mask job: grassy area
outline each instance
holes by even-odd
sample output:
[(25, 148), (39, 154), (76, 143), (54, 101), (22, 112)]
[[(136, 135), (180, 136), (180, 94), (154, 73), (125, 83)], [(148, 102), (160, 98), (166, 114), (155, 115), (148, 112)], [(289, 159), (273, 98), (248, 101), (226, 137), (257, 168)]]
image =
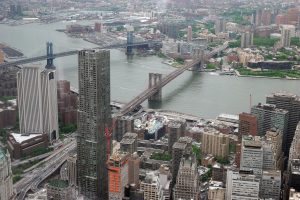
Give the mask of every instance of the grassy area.
[(220, 157), (221, 156), (215, 156), (215, 160), (219, 163), (225, 165), (229, 164), (230, 162), (228, 159)]
[(249, 69), (243, 68), (239, 68), (237, 69), (240, 74), (240, 75), (253, 76), (271, 77), (285, 78), (289, 77), (290, 78), (300, 78), (300, 71), (290, 70), (275, 70), (257, 71), (253, 71)]
[(294, 46), (300, 47), (300, 38), (298, 37), (292, 37), (291, 40), (291, 45), (296, 45)]
[(206, 69), (217, 69), (217, 65), (212, 63), (208, 63), (206, 66)]
[(170, 155), (167, 153), (160, 153), (156, 152), (152, 154), (150, 158), (150, 159), (159, 160), (166, 161), (170, 161), (171, 159), (171, 155)]
[(229, 44), (229, 48), (236, 48), (241, 46), (241, 41), (239, 38), (238, 40), (229, 42), (228, 46)]
[(234, 9), (227, 12), (224, 12), (222, 15), (226, 18), (235, 23), (242, 25), (249, 25), (251, 24), (249, 20), (245, 19), (245, 17), (250, 16), (252, 14), (253, 10), (245, 9), (237, 8), (239, 9)]
[(236, 144), (232, 143), (229, 143), (229, 152), (232, 153), (230, 152), (235, 153), (236, 151)]
[(158, 57), (163, 58), (167, 58), (167, 56), (160, 51), (157, 53), (157, 55)]
[(208, 166), (209, 169), (207, 173), (202, 176), (202, 182), (207, 182), (212, 176), (212, 167), (213, 166), (209, 165)]
[(15, 183), (22, 179), (22, 176), (20, 175), (13, 175), (13, 183)]
[(8, 138), (8, 134), (7, 130), (3, 129), (0, 129), (0, 136), (2, 144), (6, 144)]
[(215, 33), (214, 24), (214, 23), (210, 21), (210, 22), (205, 23), (204, 26), (205, 29), (209, 29), (207, 30), (211, 32), (211, 33)]
[(31, 161), (27, 163), (12, 168), (13, 178), (13, 183), (15, 183), (20, 180), (22, 179), (22, 174), (25, 172), (23, 171), (31, 167), (39, 162), (39, 160), (35, 160), (37, 161)]
[(58, 123), (60, 124), (59, 126), (60, 130), (59, 131), (59, 135), (60, 139), (63, 139), (67, 133), (68, 134), (75, 132), (77, 129), (77, 125), (75, 124), (69, 124), (63, 125), (62, 123)]
[(21, 156), (24, 157), (21, 159), (27, 159), (33, 157), (34, 157), (47, 153), (54, 150), (52, 149), (54, 148), (49, 148), (39, 147), (35, 149), (28, 155), (26, 154)]
[(16, 167), (13, 167), (12, 169), (12, 173), (15, 174), (22, 174), (24, 170), (25, 170), (31, 167), (39, 162), (39, 160), (35, 160), (37, 161), (30, 161), (27, 163), (20, 165)]
[(184, 59), (180, 58), (176, 58), (175, 61), (180, 64), (183, 65), (184, 63)]
[(1, 98), (0, 96), (0, 101), (4, 102), (8, 102), (6, 101), (14, 99), (16, 98), (12, 96), (2, 96)]
[(279, 61), (296, 60), (297, 60), (297, 57), (295, 52), (286, 50), (284, 49), (283, 49), (279, 51), (274, 55), (270, 55), (270, 54), (264, 56), (265, 60), (270, 60), (274, 59)]
[(260, 37), (254, 37), (253, 40), (253, 44), (257, 46), (274, 47), (272, 46), (276, 45), (274, 44), (280, 40), (276, 38)]
[(64, 180), (54, 179), (49, 181), (49, 185), (54, 186), (52, 187), (63, 188), (67, 188), (69, 184), (68, 185), (68, 181)]

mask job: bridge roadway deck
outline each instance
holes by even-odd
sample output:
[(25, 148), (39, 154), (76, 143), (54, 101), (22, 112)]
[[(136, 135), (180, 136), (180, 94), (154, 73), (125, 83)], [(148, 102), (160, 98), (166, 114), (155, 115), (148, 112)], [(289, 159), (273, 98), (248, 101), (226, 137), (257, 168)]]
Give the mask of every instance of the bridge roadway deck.
[[(49, 58), (56, 58), (68, 56), (75, 55), (77, 54), (79, 50), (71, 50), (73, 51), (69, 51), (53, 54), (52, 57), (48, 57), (47, 55), (34, 57), (30, 58), (23, 59), (15, 61), (9, 62), (7, 62), (0, 64), (0, 68), (15, 65), (27, 64), (29, 63), (41, 61), (45, 60)], [(139, 42), (131, 44), (116, 44), (105, 46), (93, 48), (91, 49), (109, 49), (118, 48), (122, 48), (130, 46), (138, 46), (150, 44), (157, 44), (162, 42), (160, 41), (147, 41), (143, 42)]]
[(136, 106), (140, 104), (158, 91), (158, 90), (166, 85), (174, 79), (179, 75), (183, 73), (186, 70), (192, 67), (197, 64), (202, 60), (200, 59), (198, 59), (194, 61), (185, 65), (185, 66), (176, 70), (172, 72), (162, 79), (162, 80), (160, 84), (147, 89), (141, 93), (131, 101), (123, 107), (119, 114), (120, 115), (124, 115), (133, 110)]
[[(158, 85), (147, 89), (142, 92), (131, 101), (129, 103), (122, 107), (122, 110), (115, 116), (120, 116), (125, 115), (131, 111), (137, 106), (139, 105), (151, 96), (153, 95), (160, 89), (166, 85), (186, 70), (201, 62), (200, 58), (197, 59), (176, 70), (172, 72), (162, 79), (161, 83)], [(226, 42), (222, 45), (217, 47), (209, 53), (205, 55), (205, 60), (207, 60), (217, 53), (224, 50), (228, 47), (228, 42)]]
[(41, 162), (43, 163), (43, 164), (34, 170), (26, 174), (20, 181), (15, 184), (14, 185), (17, 195), (16, 200), (23, 200), (29, 190), (36, 191), (39, 184), (58, 169), (66, 160), (69, 154), (69, 152), (74, 150), (76, 146), (76, 140), (72, 140), (71, 142), (66, 145), (62, 148), (57, 150), (54, 154), (47, 159)]

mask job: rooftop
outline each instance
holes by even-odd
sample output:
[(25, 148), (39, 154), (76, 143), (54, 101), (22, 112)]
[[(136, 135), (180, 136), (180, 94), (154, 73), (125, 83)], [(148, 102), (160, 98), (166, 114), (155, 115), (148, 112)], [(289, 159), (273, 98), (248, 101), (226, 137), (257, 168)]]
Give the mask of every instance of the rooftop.
[(114, 164), (118, 165), (123, 163), (123, 161), (126, 161), (128, 157), (129, 154), (126, 152), (117, 151), (111, 155), (109, 161), (110, 164)]
[(137, 135), (138, 134), (134, 133), (127, 132), (123, 137), (120, 143), (123, 144), (131, 144), (135, 142), (137, 138)]
[(186, 143), (176, 142), (175, 142), (173, 146), (173, 149), (185, 149), (187, 145)]
[(293, 159), (291, 165), (291, 170), (292, 174), (295, 174), (300, 175), (300, 159)]
[(16, 141), (17, 143), (21, 143), (30, 139), (41, 136), (43, 134), (41, 133), (37, 133), (26, 135), (18, 133), (11, 133), (11, 134)]
[(277, 97), (284, 98), (288, 98), (298, 101), (300, 101), (300, 96), (293, 94), (285, 92), (280, 92), (282, 93), (274, 93), (270, 95), (266, 96), (269, 97)]
[(182, 124), (178, 122), (172, 121), (168, 123), (168, 127), (173, 128), (177, 128), (177, 129), (181, 127)]
[(267, 110), (275, 112), (279, 112), (284, 114), (288, 113), (288, 111), (283, 109), (276, 108), (276, 105), (270, 104), (263, 104), (259, 103), (259, 104), (252, 107), (252, 108), (264, 110)]

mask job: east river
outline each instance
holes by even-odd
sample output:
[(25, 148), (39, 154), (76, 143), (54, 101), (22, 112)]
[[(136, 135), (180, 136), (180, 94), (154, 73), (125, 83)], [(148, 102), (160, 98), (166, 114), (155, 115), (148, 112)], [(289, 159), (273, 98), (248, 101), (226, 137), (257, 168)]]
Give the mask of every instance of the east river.
[[(273, 92), (282, 92), (284, 91), (300, 95), (300, 80), (290, 80), (259, 78), (251, 78), (231, 76), (220, 76), (214, 73), (198, 73), (187, 71), (163, 88), (163, 102), (155, 107), (158, 108), (177, 111), (207, 118), (214, 118), (221, 113), (237, 114), (244, 111), (249, 113), (250, 105), (250, 93), (252, 96), (252, 105), (260, 102), (265, 103), (265, 96)], [(58, 53), (63, 51), (95, 47), (95, 45), (78, 38), (71, 38), (61, 32), (57, 32), (56, 29), (63, 29), (68, 24), (61, 22), (50, 24), (36, 24), (36, 23), (18, 26), (11, 26), (0, 24), (0, 43), (5, 43), (12, 47), (19, 49), (28, 57), (45, 54), (46, 50), (46, 42), (51, 41), (54, 45), (54, 51)], [(162, 63), (162, 59), (155, 56), (141, 57), (136, 56), (132, 59), (128, 60), (124, 52), (117, 50), (111, 50), (111, 99), (123, 102), (128, 102), (148, 86), (148, 73), (153, 72), (161, 73), (165, 75), (176, 69)], [(71, 85), (77, 88), (78, 83), (77, 66), (77, 56), (70, 56), (57, 59), (54, 62), (59, 74), (59, 79), (66, 79), (71, 81)], [(147, 107), (148, 103), (144, 102), (143, 106)], [(33, 63), (44, 66), (44, 63)]]

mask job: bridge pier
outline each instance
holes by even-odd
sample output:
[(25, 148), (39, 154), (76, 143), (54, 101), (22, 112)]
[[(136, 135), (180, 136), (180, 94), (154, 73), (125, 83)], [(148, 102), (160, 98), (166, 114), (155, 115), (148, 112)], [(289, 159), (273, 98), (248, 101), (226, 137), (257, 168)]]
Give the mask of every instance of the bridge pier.
[(46, 67), (47, 69), (51, 69), (55, 68), (53, 64), (54, 57), (53, 56), (53, 44), (52, 42), (48, 42), (46, 43), (47, 47), (46, 46), (47, 54), (47, 63)]
[[(154, 86), (157, 86), (161, 83), (162, 79), (162, 74), (154, 73), (149, 73), (149, 83), (148, 88), (150, 88)], [(156, 93), (148, 98), (148, 101), (153, 102), (160, 102), (162, 99), (162, 89), (159, 89)]]
[(127, 34), (127, 42), (126, 55), (133, 55), (133, 48), (132, 43), (133, 45), (133, 33), (132, 31), (128, 31)]
[(193, 66), (192, 69), (194, 71), (199, 71), (203, 70), (204, 54), (205, 56), (205, 54), (203, 49), (194, 49), (193, 54), (193, 59), (195, 60), (200, 59), (201, 61)]

